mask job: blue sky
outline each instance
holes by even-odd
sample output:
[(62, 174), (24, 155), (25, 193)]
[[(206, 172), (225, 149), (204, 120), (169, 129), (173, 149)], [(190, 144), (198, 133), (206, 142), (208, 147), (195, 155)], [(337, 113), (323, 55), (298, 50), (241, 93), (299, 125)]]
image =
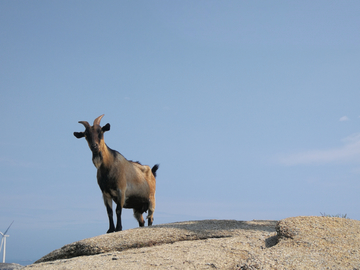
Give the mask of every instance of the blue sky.
[[(345, 214), (354, 219), (360, 219), (359, 201), (360, 179), (360, 41), (359, 25), (360, 2), (355, 1), (18, 1), (2, 0), (0, 4), (0, 106), (2, 131), (0, 135), (0, 230), (4, 231), (14, 219), (7, 242), (7, 261), (27, 264), (68, 243), (106, 233), (108, 222), (89, 148), (84, 140), (75, 139), (72, 132), (84, 130), (79, 120), (91, 121), (105, 113), (102, 124), (111, 123), (111, 130), (104, 135), (106, 143), (129, 159), (152, 165), (159, 163), (154, 224), (201, 219), (234, 219), (238, 220), (269, 219), (277, 220), (298, 215)], [(138, 227), (131, 210), (123, 210), (123, 229)]]

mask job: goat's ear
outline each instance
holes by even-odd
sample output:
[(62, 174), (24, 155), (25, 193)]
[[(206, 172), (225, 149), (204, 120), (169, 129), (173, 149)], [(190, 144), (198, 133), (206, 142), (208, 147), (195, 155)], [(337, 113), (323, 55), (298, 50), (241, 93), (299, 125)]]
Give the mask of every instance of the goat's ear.
[(83, 138), (85, 136), (84, 132), (75, 132), (73, 133), (75, 137), (79, 139), (79, 138)]
[(108, 122), (106, 125), (102, 127), (102, 131), (105, 132), (110, 130), (110, 125)]

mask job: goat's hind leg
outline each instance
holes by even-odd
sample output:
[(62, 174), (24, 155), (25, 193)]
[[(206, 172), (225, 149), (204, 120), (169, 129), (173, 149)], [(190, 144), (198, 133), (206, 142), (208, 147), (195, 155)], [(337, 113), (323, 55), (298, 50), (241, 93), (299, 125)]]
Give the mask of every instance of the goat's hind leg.
[(148, 226), (151, 226), (153, 223), (153, 216), (155, 209), (155, 197), (153, 196), (149, 201), (149, 205), (147, 218), (148, 222)]
[(148, 226), (151, 226), (153, 223), (153, 219), (154, 221), (153, 216), (154, 211), (149, 209), (148, 212), (147, 221), (148, 219)]
[(139, 227), (143, 227), (145, 224), (145, 223), (144, 219), (142, 215), (142, 211), (141, 210), (133, 209), (134, 215), (134, 216), (137, 220), (139, 224)]
[(109, 228), (107, 232), (107, 233), (111, 233), (115, 231), (115, 227), (113, 218), (112, 203), (112, 199), (107, 196), (104, 193), (103, 196), (104, 203), (106, 207), (107, 212), (109, 221)]

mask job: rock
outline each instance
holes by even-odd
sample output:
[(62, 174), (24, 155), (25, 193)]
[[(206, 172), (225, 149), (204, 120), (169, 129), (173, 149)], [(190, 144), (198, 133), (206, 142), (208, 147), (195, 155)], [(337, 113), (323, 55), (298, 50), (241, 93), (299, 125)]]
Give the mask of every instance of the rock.
[(134, 229), (85, 239), (65, 246), (48, 254), (32, 265), (23, 269), (91, 269), (95, 268), (104, 269), (112, 268), (127, 269), (221, 269), (360, 269), (360, 221), (341, 218), (317, 217), (295, 217), (278, 221), (256, 221), (212, 220), (181, 222)]
[(274, 232), (276, 221), (267, 221), (247, 222), (231, 220), (206, 220), (202, 221), (194, 221), (173, 223), (133, 229), (115, 233), (102, 235), (72, 243), (52, 252), (35, 262), (38, 263), (87, 255), (93, 255), (116, 251), (122, 251), (135, 248), (148, 247), (182, 241), (187, 241), (200, 240), (212, 238), (221, 238), (232, 237), (241, 232), (255, 226), (269, 232)]
[[(276, 235), (266, 251), (262, 254), (257, 253), (251, 260), (243, 265), (241, 269), (270, 269), (274, 268), (281, 269), (343, 269), (360, 270), (360, 222), (353, 220), (341, 218), (321, 217), (295, 217), (285, 219), (278, 222), (276, 226), (277, 235)], [(259, 266), (260, 264), (261, 268), (255, 268)]]
[(23, 268), (24, 266), (18, 264), (12, 263), (0, 263), (0, 270), (17, 270)]

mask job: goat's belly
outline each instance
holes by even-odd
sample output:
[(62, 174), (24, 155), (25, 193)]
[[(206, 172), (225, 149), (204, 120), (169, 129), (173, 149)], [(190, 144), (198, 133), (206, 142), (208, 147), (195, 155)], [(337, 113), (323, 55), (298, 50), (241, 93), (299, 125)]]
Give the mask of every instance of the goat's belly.
[(145, 198), (138, 196), (130, 196), (126, 198), (125, 203), (123, 207), (126, 208), (136, 209), (137, 210), (143, 212), (147, 211), (149, 206), (149, 200)]

